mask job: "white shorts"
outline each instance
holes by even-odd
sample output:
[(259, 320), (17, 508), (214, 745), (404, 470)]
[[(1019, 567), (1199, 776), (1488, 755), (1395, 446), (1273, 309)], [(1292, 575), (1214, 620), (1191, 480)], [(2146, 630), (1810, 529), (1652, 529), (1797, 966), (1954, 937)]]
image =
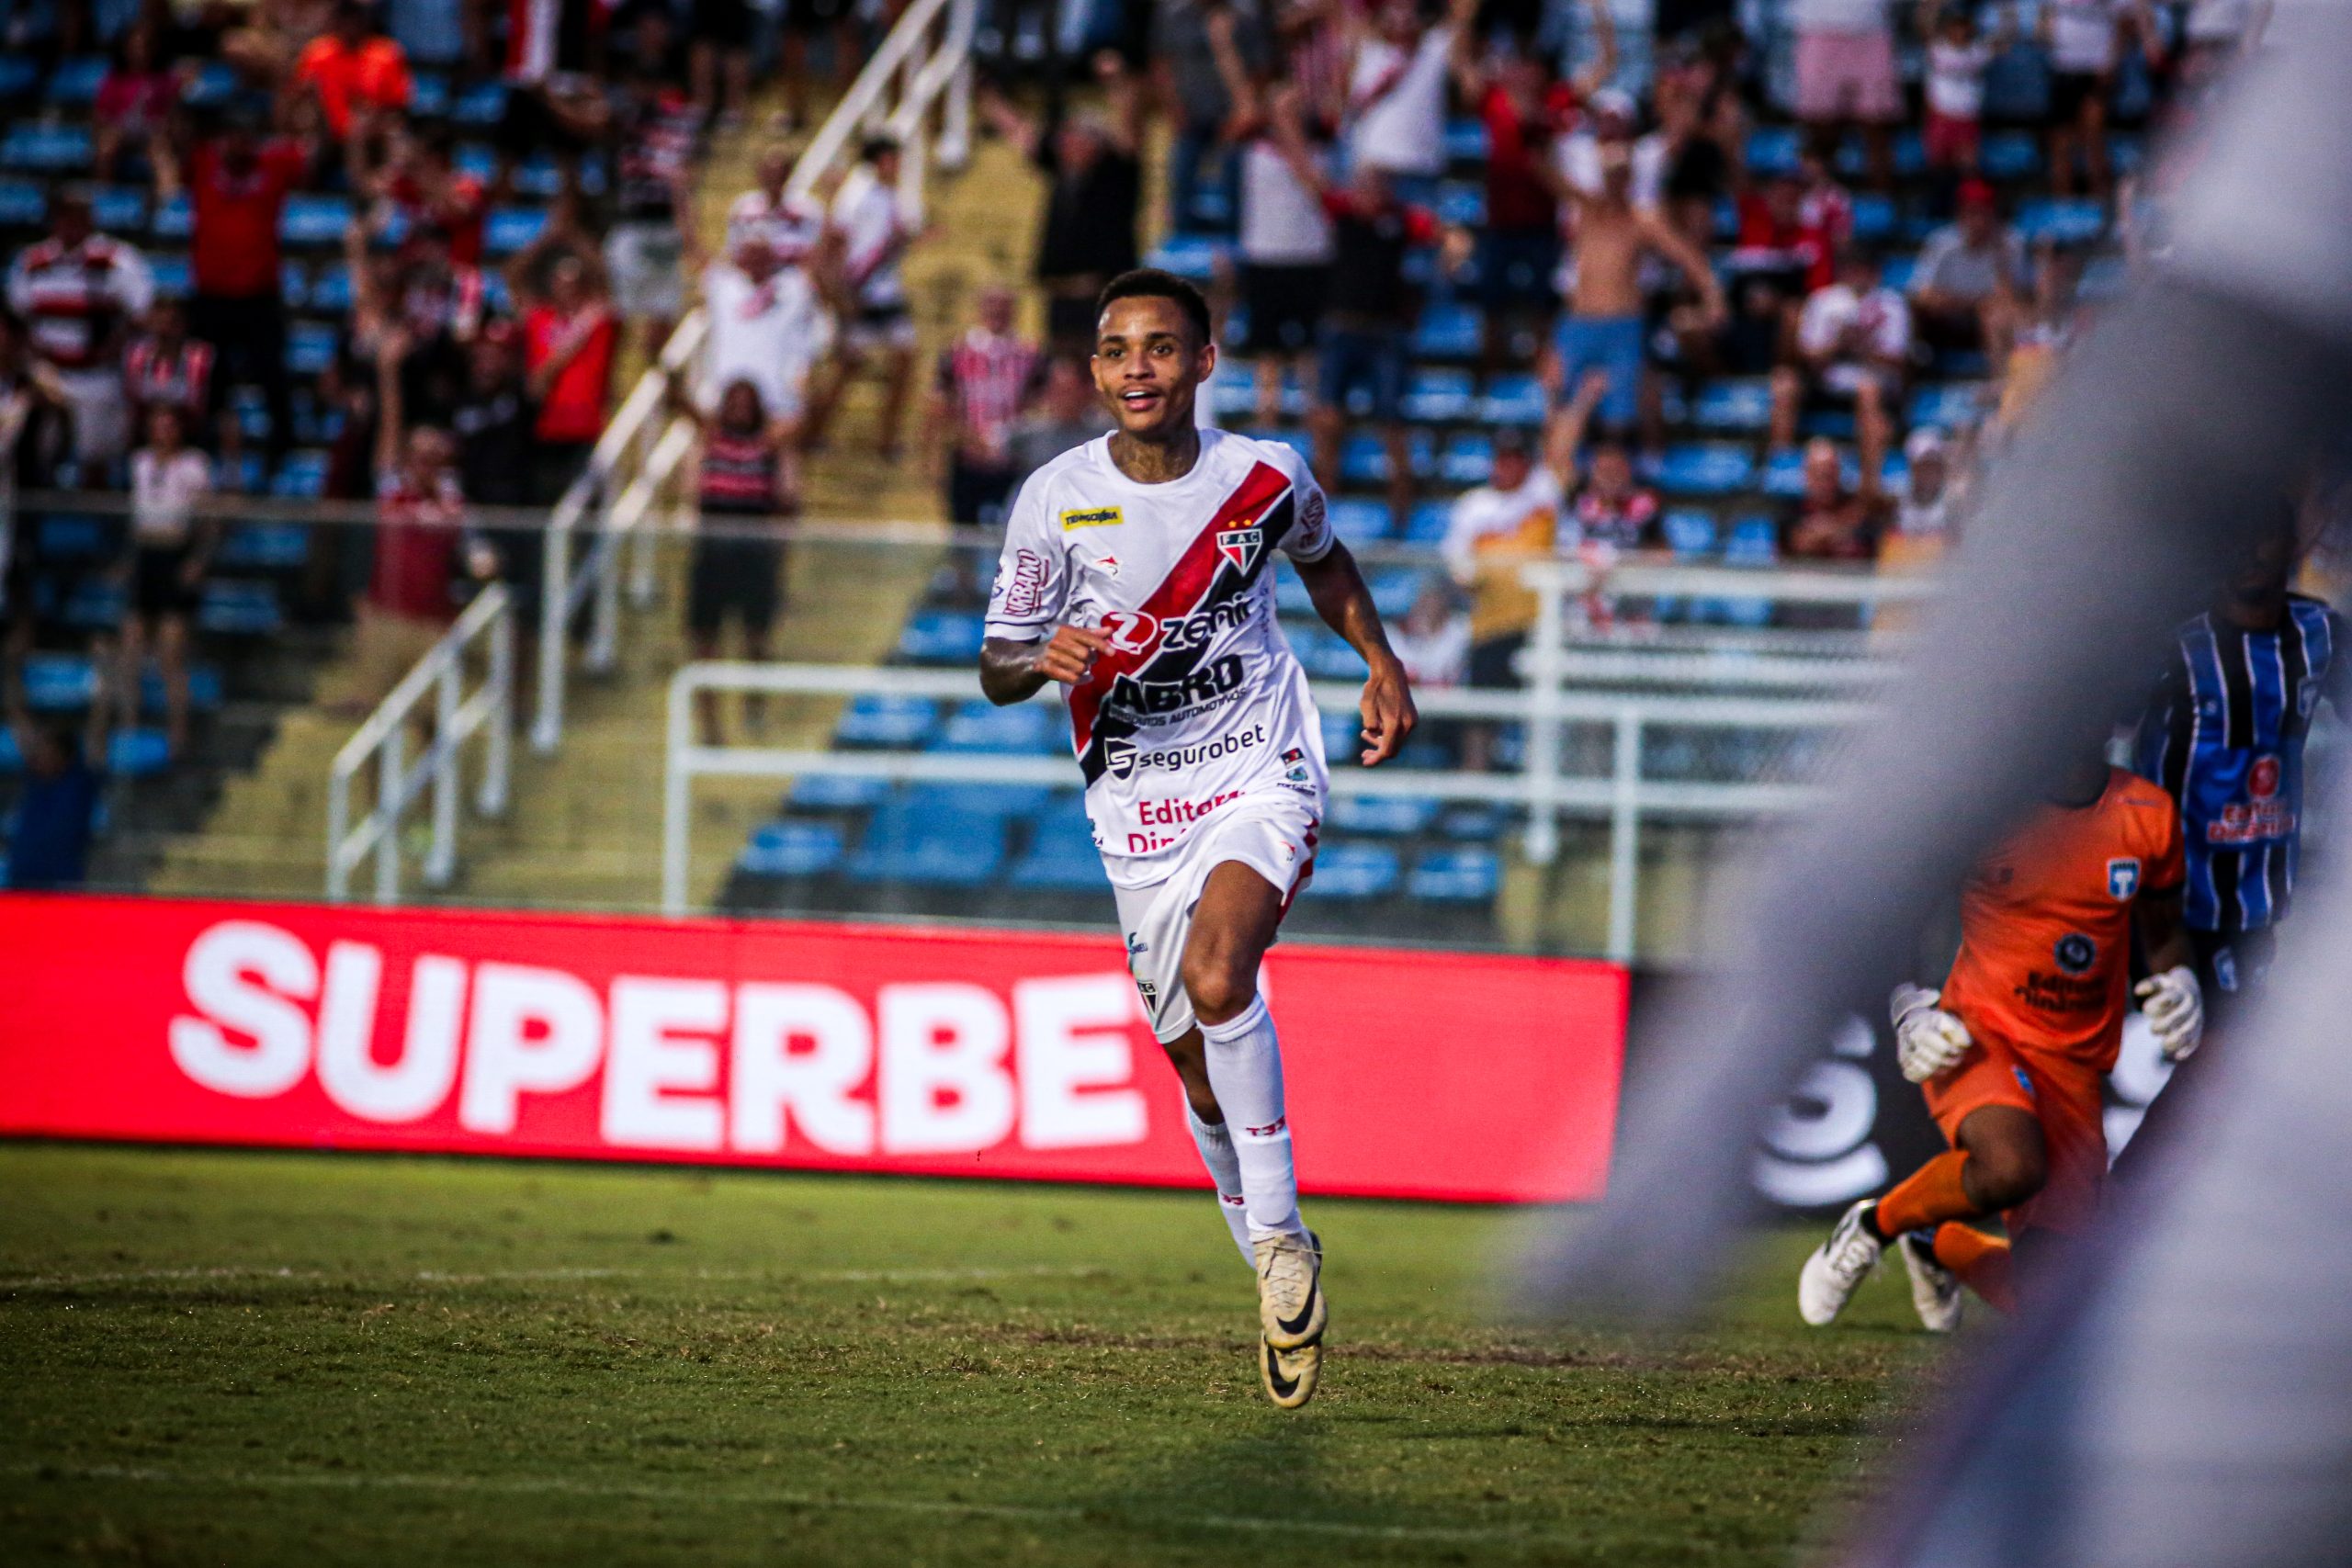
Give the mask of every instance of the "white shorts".
[(1310, 799), (1286, 790), (1270, 789), (1238, 799), (1187, 838), (1162, 880), (1138, 888), (1113, 887), (1131, 972), (1157, 1040), (1168, 1044), (1185, 1034), (1197, 1021), (1180, 971), (1195, 909), (1213, 869), (1229, 861), (1246, 864), (1283, 893), (1285, 909), (1310, 875), (1321, 814)]
[(605, 239), (605, 256), (615, 308), (626, 319), (675, 320), (684, 313), (684, 290), (681, 267), (682, 242), (675, 225), (660, 222), (626, 222), (615, 225)]

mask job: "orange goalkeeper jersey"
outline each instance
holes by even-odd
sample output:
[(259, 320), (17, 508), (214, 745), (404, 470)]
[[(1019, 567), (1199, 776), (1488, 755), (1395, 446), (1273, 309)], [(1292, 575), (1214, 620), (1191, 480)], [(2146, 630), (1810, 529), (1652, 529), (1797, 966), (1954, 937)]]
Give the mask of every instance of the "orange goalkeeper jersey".
[(2043, 806), (1978, 868), (1963, 888), (1962, 946), (1942, 992), (1942, 1004), (1975, 1032), (2030, 1051), (2059, 1055), (2105, 1072), (2114, 1064), (2127, 1006), (2132, 903), (2143, 892), (2176, 888), (2183, 878), (2183, 854), (2175, 803), (2160, 787), (2114, 769), (2098, 800), (2086, 807)]

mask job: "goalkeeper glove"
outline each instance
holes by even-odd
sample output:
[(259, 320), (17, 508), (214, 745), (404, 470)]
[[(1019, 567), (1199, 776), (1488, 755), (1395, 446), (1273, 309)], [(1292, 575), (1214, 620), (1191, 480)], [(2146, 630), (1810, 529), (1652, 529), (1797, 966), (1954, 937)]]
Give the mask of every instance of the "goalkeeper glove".
[(1894, 1027), (1898, 1064), (1905, 1078), (1921, 1084), (1953, 1066), (1974, 1043), (1967, 1028), (1956, 1015), (1939, 1008), (1939, 992), (1905, 984), (1897, 987), (1891, 999), (1891, 1011)]
[(2185, 965), (2178, 965), (2141, 982), (2134, 992), (2142, 1000), (2142, 1010), (2167, 1062), (2180, 1062), (2193, 1054), (2200, 1043), (2204, 1020), (2200, 987), (2194, 971)]

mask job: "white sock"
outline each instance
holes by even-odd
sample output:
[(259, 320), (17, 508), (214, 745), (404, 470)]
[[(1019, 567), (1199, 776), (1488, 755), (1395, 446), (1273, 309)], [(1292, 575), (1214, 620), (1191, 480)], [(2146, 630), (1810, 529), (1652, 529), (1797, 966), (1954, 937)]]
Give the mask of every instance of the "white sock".
[(1187, 1119), (1195, 1145), (1216, 1186), (1221, 1213), (1246, 1263), (1255, 1264), (1249, 1231), (1240, 1165), (1228, 1127), (1224, 1123), (1208, 1123), (1187, 1103)]
[(1222, 1024), (1203, 1026), (1208, 1077), (1219, 1103), (1237, 1157), (1250, 1234), (1305, 1233), (1298, 1211), (1291, 1135), (1285, 1119), (1282, 1065), (1275, 1029), (1261, 998), (1255, 997), (1240, 1015)]

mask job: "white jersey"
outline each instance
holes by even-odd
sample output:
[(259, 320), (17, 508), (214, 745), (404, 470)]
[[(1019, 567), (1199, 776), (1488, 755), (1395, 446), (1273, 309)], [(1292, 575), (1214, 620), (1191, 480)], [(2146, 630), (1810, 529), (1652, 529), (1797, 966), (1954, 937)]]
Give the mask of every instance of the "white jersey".
[(1137, 484), (1116, 469), (1106, 435), (1067, 452), (1030, 476), (1014, 503), (986, 621), (989, 637), (1038, 642), (1062, 623), (1102, 630), (1113, 645), (1066, 698), (1091, 825), (1113, 885), (1132, 890), (1163, 881), (1193, 828), (1239, 801), (1287, 794), (1319, 819), (1329, 780), (1318, 720), (1303, 671), (1276, 622), (1272, 554), (1279, 549), (1299, 562), (1320, 560), (1334, 545), (1323, 493), (1290, 447), (1210, 428), (1192, 471), (1170, 483)]

